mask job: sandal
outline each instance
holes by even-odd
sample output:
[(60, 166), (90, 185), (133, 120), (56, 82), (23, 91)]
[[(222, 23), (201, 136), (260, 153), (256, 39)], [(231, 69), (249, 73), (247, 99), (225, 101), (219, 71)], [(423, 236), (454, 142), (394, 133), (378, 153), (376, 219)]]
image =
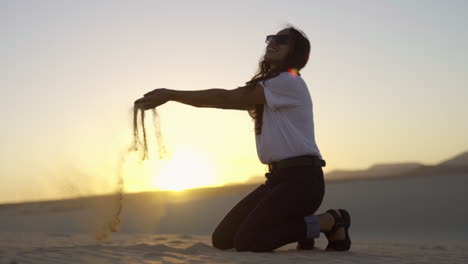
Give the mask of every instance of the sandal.
[[(341, 217), (335, 210), (331, 209), (326, 212), (333, 216), (335, 222), (332, 228), (329, 232), (324, 232), (329, 242), (325, 250), (336, 251), (349, 251), (351, 244), (351, 242), (348, 230), (350, 226), (351, 222), (351, 218), (349, 214), (346, 210), (342, 209), (337, 210), (341, 213)], [(333, 236), (338, 229), (344, 228), (345, 232), (345, 239), (341, 240), (329, 241), (329, 237)]]

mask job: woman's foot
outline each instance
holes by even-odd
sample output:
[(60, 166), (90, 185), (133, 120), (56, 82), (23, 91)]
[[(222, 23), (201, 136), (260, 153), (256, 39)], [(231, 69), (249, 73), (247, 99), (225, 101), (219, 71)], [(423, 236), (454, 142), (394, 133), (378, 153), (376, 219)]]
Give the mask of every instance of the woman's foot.
[[(329, 232), (325, 232), (326, 236), (327, 234), (327, 239), (330, 241), (340, 240), (344, 240), (345, 238), (345, 231), (343, 227), (339, 228), (334, 232), (331, 232), (333, 228), (333, 226), (332, 226)], [(340, 217), (341, 217), (341, 213), (337, 210), (331, 209), (326, 212), (335, 226), (335, 224), (336, 222), (334, 217), (333, 216), (329, 211), (333, 211)]]
[(342, 209), (336, 210), (331, 209), (326, 212), (333, 220), (334, 224), (328, 232), (324, 232), (329, 242), (327, 246), (326, 250), (333, 251), (346, 251), (350, 249), (351, 243), (348, 230), (350, 226), (351, 222), (350, 215), (346, 210)]

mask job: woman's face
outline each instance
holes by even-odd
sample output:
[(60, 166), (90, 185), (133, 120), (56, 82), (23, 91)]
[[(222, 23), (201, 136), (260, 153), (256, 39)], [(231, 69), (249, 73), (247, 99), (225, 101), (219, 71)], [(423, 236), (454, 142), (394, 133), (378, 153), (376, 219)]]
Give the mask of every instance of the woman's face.
[[(276, 66), (281, 65), (282, 62), (286, 60), (289, 50), (290, 44), (291, 42), (289, 38), (286, 42), (287, 43), (277, 43), (276, 39), (272, 38), (274, 39), (267, 45), (266, 52), (264, 57), (265, 61), (269, 62), (272, 66)], [(278, 36), (289, 35), (289, 30), (285, 29), (280, 31), (275, 35)]]

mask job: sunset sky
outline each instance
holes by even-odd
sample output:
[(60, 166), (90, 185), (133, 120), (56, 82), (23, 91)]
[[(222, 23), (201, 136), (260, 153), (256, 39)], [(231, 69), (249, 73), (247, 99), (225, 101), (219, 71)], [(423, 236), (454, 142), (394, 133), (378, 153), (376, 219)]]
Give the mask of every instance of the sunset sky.
[[(353, 1), (88, 1), (12, 1), (0, 0), (0, 73), (1, 97), (0, 202), (59, 198), (109, 192), (115, 188), (118, 162), (131, 141), (132, 106), (134, 101), (150, 90), (161, 87), (184, 90), (216, 88), (233, 89), (242, 85), (252, 77), (265, 50), (265, 35), (276, 33), (289, 23), (303, 30), (311, 42), (310, 60), (302, 72), (313, 99), (317, 143), (327, 164), (326, 172), (336, 169), (360, 169), (379, 163), (414, 161), (432, 165), (468, 149), (468, 1), (418, 1), (377, 0)], [(125, 156), (124, 172), (127, 192), (170, 189), (245, 182), (255, 176), (263, 176), (265, 169), (256, 156), (253, 123), (245, 111), (202, 109), (171, 102), (158, 108), (163, 135), (171, 158), (166, 160), (154, 159), (139, 165), (133, 155)]]

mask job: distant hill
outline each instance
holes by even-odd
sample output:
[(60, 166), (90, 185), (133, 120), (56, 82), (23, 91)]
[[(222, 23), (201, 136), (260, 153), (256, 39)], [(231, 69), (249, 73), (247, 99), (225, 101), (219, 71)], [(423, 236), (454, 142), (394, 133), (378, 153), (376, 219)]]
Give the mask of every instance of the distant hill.
[(325, 179), (333, 181), (363, 179), (370, 179), (368, 180), (377, 179), (399, 177), (411, 177), (420, 176), (456, 174), (464, 173), (468, 174), (468, 151), (463, 153), (435, 165), (426, 165), (414, 162), (384, 164), (376, 164), (364, 170), (335, 170), (326, 174)]
[(424, 166), (423, 164), (417, 163), (396, 163), (394, 164), (377, 164), (372, 166), (367, 169), (363, 170), (335, 170), (327, 173), (326, 178), (330, 180), (333, 179), (343, 179), (366, 178), (377, 178), (404, 173)]
[(440, 163), (439, 165), (446, 166), (468, 166), (468, 151), (467, 151), (463, 153), (445, 161)]

